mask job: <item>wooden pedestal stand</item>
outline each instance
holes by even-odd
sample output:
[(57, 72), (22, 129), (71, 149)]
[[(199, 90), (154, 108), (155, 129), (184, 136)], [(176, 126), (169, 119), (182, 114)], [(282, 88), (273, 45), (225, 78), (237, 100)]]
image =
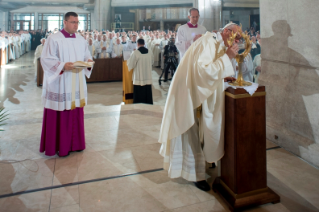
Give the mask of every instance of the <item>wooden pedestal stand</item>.
[(264, 85), (259, 87), (252, 97), (243, 89), (237, 89), (229, 88), (226, 90), (225, 103), (225, 154), (221, 161), (221, 176), (216, 178), (213, 184), (213, 190), (218, 193), (228, 205), (231, 211), (236, 211), (251, 206), (269, 203), (276, 203), (280, 202), (280, 197), (267, 186), (266, 155), (266, 127), (265, 96), (266, 94)]

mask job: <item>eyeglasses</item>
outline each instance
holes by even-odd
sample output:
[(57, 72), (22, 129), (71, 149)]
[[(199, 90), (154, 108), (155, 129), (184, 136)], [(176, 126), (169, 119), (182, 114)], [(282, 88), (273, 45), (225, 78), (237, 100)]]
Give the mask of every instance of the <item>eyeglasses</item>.
[(72, 24), (76, 24), (80, 25), (80, 22), (71, 21), (73, 22), (68, 21), (66, 22), (70, 22)]

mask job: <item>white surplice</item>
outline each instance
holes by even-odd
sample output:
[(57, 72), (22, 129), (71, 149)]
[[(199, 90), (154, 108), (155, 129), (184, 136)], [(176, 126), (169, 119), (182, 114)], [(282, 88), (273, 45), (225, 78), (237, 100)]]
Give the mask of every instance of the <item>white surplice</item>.
[[(261, 73), (256, 71), (256, 68), (259, 66), (261, 66), (261, 54), (259, 54), (255, 56), (253, 63), (254, 80), (255, 83), (258, 83), (258, 79), (260, 74)], [(257, 73), (256, 75), (255, 72), (257, 72)]]
[(102, 52), (101, 43), (102, 41), (95, 40), (97, 41), (93, 41), (95, 42), (93, 43), (95, 51), (94, 50), (94, 55), (91, 56), (94, 56), (95, 59), (98, 59), (101, 52)]
[(115, 44), (114, 46), (113, 44), (112, 57), (113, 58), (114, 58), (118, 56), (122, 56), (123, 54), (123, 45), (121, 44)]
[(154, 56), (154, 66), (158, 66), (160, 65), (160, 61), (159, 57), (161, 56), (159, 56), (161, 52), (160, 46), (159, 46), (162, 40), (160, 39), (154, 39), (151, 43), (151, 48), (150, 48)]
[[(72, 71), (64, 71), (61, 75), (61, 72), (66, 62), (87, 61), (92, 58), (89, 52), (87, 43), (82, 36), (75, 34), (76, 38), (66, 38), (60, 31), (48, 37), (44, 46), (41, 57), (41, 64), (44, 71), (44, 75), (42, 95), (42, 100), (44, 107), (50, 109), (58, 111), (69, 110), (71, 109), (72, 87)], [(92, 70), (90, 71), (85, 68), (76, 74), (75, 95), (75, 106), (80, 107), (80, 97), (79, 74), (85, 79), (85, 76), (90, 77)], [(83, 81), (85, 101), (87, 105), (87, 91), (86, 80)]]
[[(211, 163), (219, 160), (223, 157), (224, 153), (224, 78), (235, 74), (229, 57), (225, 54), (226, 48), (222, 40), (218, 40), (215, 33), (206, 32), (206, 34), (193, 43), (182, 59), (177, 69), (170, 87), (164, 111), (159, 139), (161, 146), (160, 153), (164, 158), (164, 167), (168, 172), (170, 178), (182, 177), (190, 181), (196, 181), (205, 180), (200, 173), (205, 172), (203, 161)], [(200, 120), (196, 121), (195, 111), (202, 104), (202, 111)], [(200, 148), (202, 139), (204, 143), (203, 149)], [(198, 133), (198, 125), (201, 126)]]
[(133, 84), (143, 86), (152, 84), (152, 66), (154, 61), (153, 60), (153, 55), (151, 51), (149, 50), (147, 54), (142, 54), (139, 50), (135, 50), (127, 61), (128, 70), (131, 71), (133, 68)]
[[(101, 41), (100, 45), (101, 45), (101, 50), (102, 49), (100, 54), (100, 57), (98, 58), (110, 58), (110, 52), (111, 54), (110, 49), (110, 43), (109, 43), (106, 41)], [(105, 47), (106, 49), (107, 50), (103, 50), (102, 48)]]
[(243, 78), (244, 80), (249, 82), (253, 82), (253, 74), (254, 76), (253, 69), (253, 63), (252, 58), (250, 52), (244, 59), (243, 68), (242, 66)]
[(180, 55), (180, 62), (181, 60), (181, 59), (184, 55), (193, 42), (193, 40), (196, 35), (205, 34), (207, 30), (206, 29), (204, 26), (198, 25), (197, 28), (190, 28), (187, 23), (178, 28), (178, 32), (177, 32), (175, 45), (179, 51)]

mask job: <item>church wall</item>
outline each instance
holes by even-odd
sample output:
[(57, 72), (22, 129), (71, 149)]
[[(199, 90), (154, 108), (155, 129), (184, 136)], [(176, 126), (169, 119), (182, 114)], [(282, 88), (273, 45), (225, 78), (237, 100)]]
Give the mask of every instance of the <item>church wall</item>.
[(243, 29), (250, 28), (250, 15), (259, 14), (259, 10), (257, 9), (253, 9), (245, 8), (245, 10), (237, 10), (233, 8), (224, 8), (222, 13), (223, 19), (223, 25), (226, 25), (230, 21), (237, 22), (241, 24), (242, 24)]
[(260, 8), (262, 47), (262, 71), (259, 78), (259, 83), (266, 86), (267, 98), (267, 138), (286, 149), (301, 157), (307, 161), (319, 167), (319, 59), (319, 45), (318, 38), (319, 30), (316, 23), (319, 18), (318, 10), (319, 6), (317, 0), (260, 0)]

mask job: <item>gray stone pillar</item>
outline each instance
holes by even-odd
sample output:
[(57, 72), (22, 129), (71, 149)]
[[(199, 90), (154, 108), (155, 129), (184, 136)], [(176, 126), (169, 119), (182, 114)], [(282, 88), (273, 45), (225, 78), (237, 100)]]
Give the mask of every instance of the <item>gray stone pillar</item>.
[(200, 1), (199, 2), (198, 0), (193, 3), (195, 6), (197, 3), (197, 8), (199, 9), (200, 13), (200, 18), (199, 23), (204, 26), (205, 26), (208, 31), (217, 30), (221, 27), (221, 1), (202, 0)]
[(34, 15), (34, 30), (35, 30), (39, 29), (38, 22), (38, 12), (35, 12)]
[(99, 30), (106, 29), (110, 29), (111, 27), (111, 20), (112, 20), (110, 15), (111, 13), (111, 0), (95, 0), (94, 14), (92, 18), (92, 21), (95, 21), (95, 27)]
[(160, 22), (160, 30), (164, 30), (164, 21), (162, 19)]
[(139, 11), (140, 13), (139, 9), (136, 9), (135, 14), (135, 24), (134, 29), (139, 31), (140, 30), (139, 21)]

